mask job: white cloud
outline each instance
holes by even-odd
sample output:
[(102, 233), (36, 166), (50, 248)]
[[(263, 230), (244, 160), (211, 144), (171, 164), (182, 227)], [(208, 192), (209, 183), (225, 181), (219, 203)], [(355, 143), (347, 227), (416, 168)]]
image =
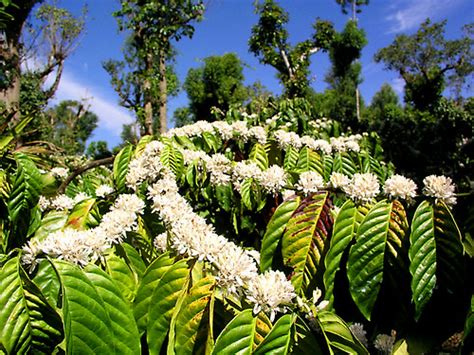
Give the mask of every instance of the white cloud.
[(65, 72), (61, 78), (60, 84), (56, 93), (55, 98), (57, 100), (81, 100), (86, 99), (91, 111), (95, 113), (99, 118), (98, 126), (108, 131), (112, 134), (117, 135), (121, 133), (123, 124), (129, 123), (133, 121), (132, 116), (124, 109), (119, 107), (117, 103), (113, 100), (109, 100), (105, 98), (99, 93), (89, 86), (82, 83), (71, 75)]
[(392, 24), (389, 30), (389, 33), (395, 33), (410, 30), (417, 27), (428, 17), (432, 19), (444, 14), (444, 13), (462, 2), (464, 0), (452, 0), (448, 1), (436, 0), (397, 0), (392, 3), (391, 9), (392, 13), (386, 19)]
[(401, 78), (400, 77), (398, 78), (392, 79), (390, 84), (397, 94), (402, 95), (404, 91), (405, 81)]

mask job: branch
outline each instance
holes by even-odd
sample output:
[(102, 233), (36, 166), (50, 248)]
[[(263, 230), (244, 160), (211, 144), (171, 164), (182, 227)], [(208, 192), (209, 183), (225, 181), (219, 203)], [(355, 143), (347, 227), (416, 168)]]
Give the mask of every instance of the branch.
[(284, 62), (285, 65), (288, 71), (290, 79), (293, 79), (294, 75), (293, 69), (291, 68), (286, 52), (283, 50), (285, 49), (280, 49), (280, 53)]
[(74, 179), (81, 174), (86, 171), (99, 166), (112, 164), (114, 162), (115, 156), (105, 158), (93, 161), (83, 166), (77, 168), (63, 181), (58, 190), (58, 194), (63, 194), (65, 191), (67, 187), (72, 181)]
[(310, 56), (318, 52), (321, 48), (319, 47), (312, 47), (314, 48), (310, 48), (307, 52), (305, 52), (300, 56), (299, 60), (300, 62), (304, 60)]
[(49, 100), (55, 93), (59, 85), (63, 70), (64, 66), (64, 60), (62, 60), (58, 62), (58, 66), (55, 79), (53, 83), (50, 88), (45, 91), (46, 99)]

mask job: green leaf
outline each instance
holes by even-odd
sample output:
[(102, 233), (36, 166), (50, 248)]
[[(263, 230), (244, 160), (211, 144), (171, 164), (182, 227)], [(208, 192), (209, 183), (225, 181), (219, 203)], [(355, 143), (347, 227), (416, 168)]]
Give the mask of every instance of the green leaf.
[(113, 169), (113, 178), (115, 185), (115, 187), (118, 193), (123, 193), (126, 189), (126, 176), (128, 172), (129, 164), (133, 156), (133, 145), (127, 145), (118, 153), (114, 160)]
[(149, 135), (144, 135), (137, 144), (135, 150), (134, 155), (132, 155), (136, 158), (140, 156), (143, 152), (148, 144), (149, 143), (154, 140), (153, 136)]
[(20, 258), (16, 257), (7, 261), (1, 269), (2, 281), (0, 285), (0, 343), (5, 351), (10, 354), (44, 352), (51, 352), (54, 348), (62, 339), (61, 319), (54, 309), (51, 307), (39, 290), (27, 277), (20, 269)]
[(245, 207), (249, 210), (255, 210), (259, 204), (261, 200), (261, 191), (259, 186), (255, 179), (251, 178), (247, 178), (242, 182), (241, 187), (240, 193)]
[(57, 274), (53, 266), (50, 261), (46, 259), (43, 259), (39, 261), (37, 269), (34, 276), (32, 280), (40, 290), (52, 307), (58, 307), (58, 302), (60, 293), (61, 285)]
[(350, 250), (347, 266), (350, 292), (354, 301), (363, 315), (369, 320), (383, 280), (385, 250), (390, 224), (390, 220), (392, 208), (392, 203), (385, 201), (381, 201), (372, 207), (361, 223), (357, 231), (356, 241)]
[(153, 293), (163, 276), (174, 262), (174, 258), (171, 258), (168, 253), (165, 253), (151, 263), (146, 270), (140, 283), (137, 292), (133, 305), (134, 316), (140, 333), (144, 332), (147, 326), (149, 314), (148, 312)]
[(264, 170), (268, 169), (269, 164), (268, 163), (268, 157), (264, 146), (259, 143), (256, 143), (252, 148), (248, 159), (256, 163), (258, 167), (262, 170)]
[(210, 132), (203, 132), (202, 135), (202, 137), (207, 146), (207, 149), (204, 150), (208, 151), (208, 152), (212, 150), (213, 152), (217, 152), (217, 151), (219, 147), (219, 141), (215, 135)]
[(64, 327), (66, 342), (66, 353), (95, 354), (101, 353), (106, 354), (112, 354), (116, 352), (115, 343), (115, 338), (112, 332), (110, 319), (103, 300), (92, 283), (78, 266), (70, 264), (64, 261), (56, 260), (54, 264), (62, 284), (62, 291)]
[(318, 173), (322, 176), (324, 175), (324, 169), (322, 160), (320, 155), (316, 152), (307, 147), (304, 147), (300, 150), (297, 164), (295, 169), (298, 173), (310, 171), (314, 171)]
[(467, 339), (470, 334), (471, 334), (474, 327), (474, 294), (473, 296), (472, 294), (471, 299), (470, 309), (466, 318), (464, 330), (463, 340)]
[(179, 311), (176, 321), (176, 332), (175, 349), (177, 354), (206, 353), (206, 341), (212, 331), (211, 325), (209, 322), (210, 303), (215, 282), (214, 278), (209, 276), (200, 280), (191, 288), (184, 301)]
[(291, 329), (294, 322), (294, 316), (288, 314), (283, 316), (277, 321), (273, 327), (270, 332), (255, 350), (254, 353), (255, 355), (264, 354), (287, 354), (291, 337)]
[(140, 339), (137, 326), (129, 303), (125, 299), (119, 289), (119, 285), (114, 282), (111, 277), (95, 265), (90, 264), (83, 270), (87, 277), (92, 283), (103, 302), (105, 310), (110, 318), (110, 330), (112, 334), (115, 352), (122, 354), (140, 354)]
[(51, 211), (46, 214), (41, 221), (41, 226), (36, 230), (35, 234), (35, 238), (39, 240), (43, 240), (50, 234), (59, 230), (63, 228), (66, 223), (68, 216), (67, 212), (63, 211)]
[(93, 225), (95, 220), (91, 215), (92, 209), (94, 206), (96, 201), (93, 197), (89, 199), (86, 199), (81, 201), (74, 206), (69, 215), (65, 224), (65, 228), (73, 228), (79, 230), (83, 230), (88, 229)]
[(309, 327), (298, 315), (294, 324), (294, 343), (291, 349), (292, 354), (300, 354), (304, 355), (309, 354), (322, 355), (324, 353), (314, 335), (312, 331)]
[(325, 299), (329, 301), (328, 307), (332, 307), (334, 300), (334, 290), (336, 274), (340, 269), (340, 262), (343, 255), (347, 248), (354, 238), (358, 228), (364, 216), (367, 212), (365, 208), (356, 206), (352, 200), (347, 200), (341, 208), (335, 220), (329, 250), (325, 258), (325, 267), (326, 269), (324, 273)]
[(150, 302), (149, 311), (149, 315), (147, 327), (147, 341), (150, 354), (159, 354), (163, 343), (168, 333), (170, 326), (171, 318), (175, 310), (175, 306), (179, 298), (186, 286), (189, 280), (190, 271), (187, 258), (174, 263), (163, 276), (154, 291), (152, 297), (153, 302)]
[(106, 257), (106, 268), (107, 272), (119, 287), (120, 291), (122, 295), (127, 301), (132, 302), (134, 300), (138, 285), (138, 280), (133, 272), (124, 259), (112, 254)]
[(261, 272), (263, 272), (271, 268), (275, 252), (288, 222), (296, 209), (299, 206), (301, 198), (297, 196), (293, 199), (287, 200), (278, 206), (268, 224), (262, 241), (260, 265)]
[(365, 354), (369, 354), (369, 353), (356, 337), (351, 332), (346, 323), (339, 317), (335, 314), (327, 311), (320, 311), (317, 316), (318, 322), (325, 337), (331, 354), (338, 353), (342, 351), (347, 354), (353, 354), (358, 355)]
[(41, 174), (32, 160), (26, 155), (18, 152), (15, 156), (15, 160), (17, 164), (17, 170), (9, 198), (8, 205), (9, 216), (12, 223), (16, 223), (21, 219), (25, 219), (25, 215), (29, 215), (31, 209), (37, 204), (41, 190)]
[(120, 246), (123, 250), (124, 251), (124, 255), (128, 261), (128, 264), (133, 271), (137, 276), (137, 280), (141, 280), (145, 272), (146, 268), (146, 266), (142, 258), (135, 248), (134, 248), (129, 244), (125, 243), (121, 243)]
[(296, 292), (305, 291), (323, 275), (324, 269), (323, 259), (329, 245), (329, 237), (332, 226), (332, 217), (330, 212), (331, 204), (328, 192), (318, 193), (304, 199), (295, 211), (287, 224), (286, 228), (282, 241), (283, 263), (293, 269), (291, 281), (295, 288)]
[(168, 167), (175, 174), (177, 179), (179, 179), (183, 173), (184, 169), (184, 159), (182, 153), (171, 144), (173, 143), (168, 143), (162, 150), (160, 156), (160, 160), (164, 166)]
[(239, 314), (230, 322), (227, 325), (223, 330), (217, 339), (212, 354), (251, 354), (254, 342), (256, 318), (253, 317), (251, 308), (243, 311)]
[(352, 177), (356, 172), (357, 174), (357, 168), (354, 162), (351, 157), (348, 153), (338, 153), (334, 156), (333, 165), (333, 171), (336, 172), (344, 174), (350, 177)]
[(435, 232), (434, 217), (434, 211), (433, 206), (425, 199), (418, 207), (415, 212), (412, 222), (411, 229), (409, 254), (410, 262), (410, 273), (412, 277), (411, 287), (412, 291), (412, 299), (415, 304), (415, 318), (419, 319), (422, 311), (432, 294), (436, 281), (436, 270), (437, 266), (436, 253), (436, 244), (434, 236)]
[(293, 147), (289, 146), (286, 151), (283, 166), (284, 170), (289, 171), (295, 168), (298, 161), (299, 155), (299, 150)]

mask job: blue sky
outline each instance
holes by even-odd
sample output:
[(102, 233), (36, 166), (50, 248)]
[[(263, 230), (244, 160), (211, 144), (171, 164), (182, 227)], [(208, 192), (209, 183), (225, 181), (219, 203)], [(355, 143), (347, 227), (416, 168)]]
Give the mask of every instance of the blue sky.
[[(112, 58), (120, 60), (125, 35), (118, 32), (116, 22), (111, 13), (119, 7), (119, 0), (89, 0), (86, 31), (73, 55), (67, 60), (62, 80), (56, 96), (56, 100), (88, 98), (92, 109), (99, 117), (99, 127), (94, 131), (92, 140), (106, 140), (111, 147), (119, 143), (122, 124), (133, 121), (133, 115), (118, 105), (118, 97), (110, 85), (108, 75), (102, 68), (102, 61)], [(447, 19), (446, 35), (450, 38), (460, 37), (462, 25), (474, 21), (474, 2), (470, 0), (371, 0), (359, 16), (359, 24), (366, 32), (369, 44), (364, 48), (362, 59), (364, 82), (359, 89), (367, 104), (384, 82), (389, 83), (401, 94), (404, 82), (394, 73), (383, 70), (383, 65), (373, 62), (373, 55), (379, 49), (391, 43), (397, 34), (415, 32), (421, 22), (428, 17), (436, 21)], [(252, 26), (259, 20), (254, 12), (253, 0), (209, 0), (203, 21), (195, 25), (195, 33), (193, 39), (184, 39), (177, 43), (176, 71), (182, 83), (189, 69), (200, 65), (202, 59), (210, 55), (219, 55), (234, 51), (246, 65), (244, 71), (246, 83), (250, 84), (258, 80), (274, 93), (279, 94), (282, 89), (277, 79), (273, 68), (259, 64), (257, 59), (249, 53), (247, 44)], [(338, 30), (342, 29), (349, 16), (342, 14), (335, 0), (279, 0), (280, 5), (289, 12), (290, 18), (288, 29), (292, 44), (306, 39), (311, 35), (312, 24), (317, 17), (332, 21)], [(311, 72), (313, 89), (321, 93), (325, 88), (324, 77), (329, 67), (328, 55), (324, 53), (318, 53), (312, 56)], [(179, 95), (169, 100), (169, 118), (177, 107), (187, 105), (186, 93), (182, 90)], [(57, 4), (79, 14), (84, 1), (61, 0)]]

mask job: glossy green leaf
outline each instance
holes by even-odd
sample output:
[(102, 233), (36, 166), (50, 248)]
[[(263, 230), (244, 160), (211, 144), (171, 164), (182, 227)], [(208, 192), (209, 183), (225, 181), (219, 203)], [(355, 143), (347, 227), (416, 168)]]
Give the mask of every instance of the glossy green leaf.
[(148, 144), (149, 143), (154, 140), (153, 136), (149, 135), (144, 135), (146, 136), (141, 137), (139, 141), (136, 145), (136, 147), (133, 155), (135, 158), (140, 156), (143, 152)]
[(247, 178), (242, 182), (240, 192), (244, 206), (249, 210), (254, 210), (261, 201), (261, 193), (260, 188), (254, 178)]
[(255, 350), (254, 353), (255, 355), (262, 354), (287, 354), (291, 338), (291, 330), (294, 320), (294, 316), (288, 314), (283, 316), (277, 321), (273, 327), (270, 332)]
[(116, 284), (110, 276), (95, 265), (89, 264), (84, 270), (84, 272), (93, 285), (98, 294), (101, 298), (103, 302), (105, 310), (110, 318), (110, 328), (113, 338), (115, 352), (122, 354), (140, 354), (140, 339), (137, 326), (134, 318), (130, 303), (126, 301), (122, 294), (118, 284)]
[(63, 211), (51, 211), (46, 214), (42, 219), (40, 227), (36, 230), (35, 234), (35, 238), (39, 240), (43, 240), (45, 238), (50, 234), (63, 228), (67, 220), (68, 216), (67, 212)]
[(287, 171), (291, 170), (295, 168), (298, 161), (299, 155), (299, 150), (293, 147), (289, 146), (286, 150), (284, 159), (283, 168)]
[(296, 163), (295, 171), (300, 172), (298, 173), (309, 171), (313, 171), (319, 173), (322, 177), (324, 174), (324, 168), (321, 156), (316, 152), (307, 147), (304, 147), (300, 150), (297, 165)]
[(410, 262), (410, 272), (412, 276), (411, 286), (412, 292), (412, 299), (415, 305), (415, 319), (419, 318), (423, 309), (430, 298), (436, 283), (436, 270), (437, 266), (436, 251), (434, 216), (434, 211), (433, 206), (429, 202), (425, 200), (416, 209), (412, 222), (411, 229), (409, 254)]
[(384, 263), (386, 244), (389, 231), (392, 203), (385, 201), (381, 201), (369, 210), (369, 211), (359, 226), (357, 233), (355, 244), (351, 247), (347, 264), (347, 271), (349, 282), (349, 290), (354, 301), (363, 315), (369, 320), (379, 292), (383, 278), (384, 268)]
[(167, 143), (160, 153), (160, 160), (164, 166), (169, 168), (175, 174), (178, 179), (180, 178), (184, 171), (184, 159), (182, 153), (170, 143)]
[(301, 355), (311, 354), (318, 355), (323, 355), (324, 353), (313, 332), (303, 319), (300, 317), (298, 315), (294, 324), (294, 339), (293, 343), (291, 347), (291, 353)]
[(112, 254), (107, 256), (106, 257), (106, 268), (107, 272), (119, 287), (120, 292), (127, 301), (133, 302), (137, 291), (138, 285), (138, 280), (134, 273), (124, 259)]
[(169, 257), (168, 253), (163, 254), (148, 266), (138, 287), (137, 293), (133, 305), (133, 311), (140, 333), (144, 332), (147, 326), (149, 314), (148, 312), (153, 293), (166, 271), (174, 264), (174, 258)]
[(178, 299), (185, 289), (189, 280), (190, 270), (186, 259), (182, 259), (171, 266), (168, 270), (162, 277), (157, 286), (154, 290), (149, 307), (149, 315), (147, 327), (147, 341), (150, 354), (159, 354), (163, 343), (168, 333), (172, 316)]
[(0, 297), (0, 343), (2, 347), (8, 354), (27, 353), (51, 352), (54, 348), (61, 340), (63, 335), (62, 330), (61, 320), (59, 316), (56, 312), (49, 304), (40, 291), (27, 277), (20, 268), (20, 261), (18, 256), (7, 261), (3, 266), (1, 270)]
[(337, 315), (331, 312), (325, 311), (320, 311), (317, 316), (318, 322), (328, 344), (330, 353), (332, 354), (342, 352), (346, 354), (352, 354), (356, 355), (369, 354), (369, 353), (356, 337), (352, 334), (346, 323)]
[(198, 281), (190, 290), (183, 302), (176, 320), (176, 333), (175, 350), (177, 354), (206, 353), (206, 342), (212, 329), (211, 325), (209, 321), (210, 304), (215, 281), (213, 277), (207, 277)]
[(17, 223), (21, 219), (25, 219), (25, 214), (29, 216), (30, 210), (37, 204), (41, 190), (41, 175), (38, 169), (32, 160), (27, 155), (20, 153), (14, 154), (17, 167), (16, 173), (9, 197), (8, 206), (9, 216), (12, 223)]
[(338, 153), (334, 156), (333, 165), (333, 172), (338, 172), (346, 175), (350, 177), (352, 177), (356, 172), (357, 174), (357, 168), (354, 162), (351, 157), (348, 153)]
[(124, 250), (124, 254), (127, 260), (128, 260), (128, 264), (133, 271), (137, 276), (137, 280), (141, 280), (145, 272), (146, 268), (146, 266), (142, 258), (135, 248), (133, 247), (129, 244), (125, 243), (121, 243), (120, 246)]
[(66, 353), (71, 354), (75, 353), (79, 354), (114, 354), (118, 350), (115, 345), (115, 338), (111, 328), (111, 320), (107, 311), (103, 300), (92, 283), (78, 266), (63, 261), (55, 260), (54, 264), (60, 278), (62, 287), (62, 292), (64, 327), (66, 343)]
[(325, 299), (329, 301), (328, 308), (332, 307), (334, 300), (334, 290), (336, 274), (340, 268), (340, 262), (343, 255), (354, 238), (356, 234), (358, 227), (367, 211), (365, 208), (356, 206), (352, 200), (347, 200), (341, 208), (335, 220), (329, 250), (325, 258), (325, 265), (326, 269), (324, 273)]
[(308, 288), (310, 284), (323, 276), (324, 268), (323, 258), (329, 246), (329, 237), (332, 226), (332, 217), (330, 213), (331, 204), (328, 192), (315, 194), (304, 199), (293, 214), (286, 226), (282, 241), (282, 247), (283, 261), (285, 265), (293, 269), (291, 277), (291, 281), (295, 288), (296, 292), (304, 291)]
[(122, 193), (126, 190), (126, 177), (128, 170), (129, 164), (133, 156), (133, 149), (134, 149), (132, 145), (127, 145), (118, 153), (114, 160), (113, 169), (113, 178), (117, 192)]
[(261, 272), (263, 272), (271, 268), (276, 249), (282, 237), (288, 222), (296, 209), (299, 206), (301, 198), (297, 196), (293, 199), (285, 200), (282, 204), (281, 203), (275, 211), (266, 228), (266, 231), (262, 241), (260, 265)]
[(268, 158), (266, 151), (264, 146), (259, 143), (255, 143), (251, 151), (249, 156), (249, 160), (255, 162), (258, 167), (262, 170), (266, 170), (269, 167)]
[(73, 228), (78, 230), (82, 230), (89, 229), (94, 223), (94, 218), (90, 215), (91, 211), (94, 206), (96, 201), (93, 197), (89, 199), (86, 199), (81, 201), (74, 206), (69, 215), (65, 224), (65, 228)]
[(58, 301), (60, 293), (61, 286), (59, 281), (58, 276), (53, 266), (50, 261), (46, 259), (41, 259), (43, 260), (39, 260), (38, 265), (32, 280), (41, 291), (52, 307), (58, 307)]
[(230, 322), (227, 325), (223, 330), (217, 339), (212, 354), (252, 354), (255, 332), (256, 317), (253, 317), (251, 308), (243, 311), (239, 314)]

